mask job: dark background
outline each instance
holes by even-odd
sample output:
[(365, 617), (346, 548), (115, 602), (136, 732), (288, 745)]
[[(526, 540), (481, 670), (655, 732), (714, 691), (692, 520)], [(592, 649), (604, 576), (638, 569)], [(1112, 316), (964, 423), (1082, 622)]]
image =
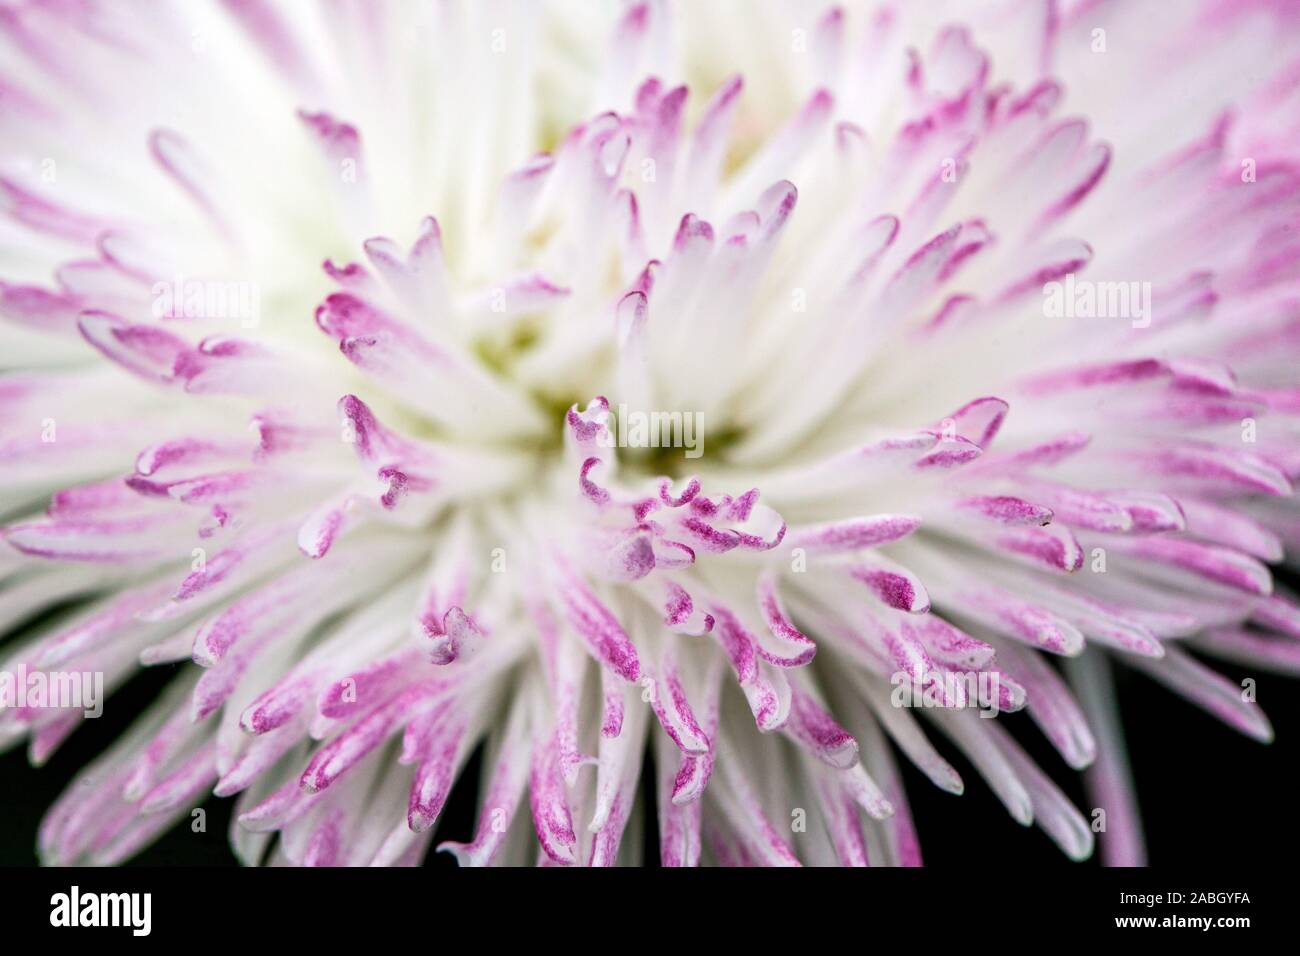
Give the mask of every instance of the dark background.
[[(1258, 702), (1273, 723), (1277, 741), (1266, 746), (1245, 738), (1140, 674), (1117, 668), (1116, 678), (1151, 866), (1188, 865), (1238, 867), (1291, 862), (1294, 846), (1294, 769), (1300, 761), (1300, 697), (1295, 680), (1212, 661), (1214, 668), (1235, 680), (1249, 675), (1257, 679)], [(968, 784), (961, 798), (939, 791), (900, 758), (926, 864), (941, 867), (969, 867), (975, 853), (997, 852), (1000, 860), (1024, 868), (1098, 866), (1097, 855), (1083, 863), (1071, 863), (1039, 829), (1017, 826), (964, 758), (935, 735), (937, 743)], [(100, 719), (85, 722), (42, 769), (29, 767), (23, 746), (0, 755), (0, 865), (35, 865), (36, 830), (42, 815), (80, 768), (116, 738), (181, 665), (149, 669), (116, 693)], [(208, 798), (206, 833), (191, 833), (188, 817), (131, 862), (137, 865), (235, 865), (227, 840), (231, 800)], [(1022, 713), (1001, 718), (1079, 807), (1086, 807), (1080, 776), (1069, 770)], [(469, 840), (475, 820), (478, 755), (451, 796), (433, 840)], [(657, 834), (646, 833), (646, 860), (657, 861)], [(431, 852), (426, 865), (455, 866), (451, 856)]]

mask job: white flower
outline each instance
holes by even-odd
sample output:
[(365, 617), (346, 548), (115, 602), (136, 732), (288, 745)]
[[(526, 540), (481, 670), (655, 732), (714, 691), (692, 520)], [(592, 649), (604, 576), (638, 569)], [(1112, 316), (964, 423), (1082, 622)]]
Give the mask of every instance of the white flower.
[[(1268, 567), (1300, 549), (1297, 283), (1297, 35), (1290, 4), (935, 3), (845, 10), (816, 3), (668, 4), (28, 3), (0, 7), (0, 315), (6, 322), (0, 386), (0, 621), (18, 624), (75, 598), (5, 647), (4, 674), (102, 673), (110, 689), (145, 667), (193, 659), (134, 728), (75, 781), (42, 825), (41, 852), (51, 862), (124, 861), (213, 792), (240, 800), (231, 840), (241, 860), (353, 865), (419, 862), (452, 785), (480, 743), (488, 753), (476, 833), (446, 848), (469, 864), (637, 862), (639, 840), (624, 840), (649, 747), (664, 864), (919, 863), (893, 749), (948, 792), (965, 786), (941, 752), (961, 751), (1019, 823), (1037, 822), (1072, 858), (1091, 854), (1094, 828), (992, 715), (1023, 707), (1069, 766), (1089, 773), (1107, 862), (1139, 862), (1144, 855), (1110, 683), (1111, 661), (1141, 670), (1255, 738), (1272, 737), (1254, 698), (1182, 649), (1294, 673), (1300, 665), (1300, 605), (1273, 591)], [(77, 703), (0, 697), (0, 740), (27, 739), (41, 763), (84, 719)]]

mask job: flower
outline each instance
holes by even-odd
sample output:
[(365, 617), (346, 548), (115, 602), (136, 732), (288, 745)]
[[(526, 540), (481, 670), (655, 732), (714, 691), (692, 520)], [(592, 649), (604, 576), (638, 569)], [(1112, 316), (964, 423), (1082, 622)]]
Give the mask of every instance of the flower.
[[(325, 865), (410, 864), (423, 859), (450, 789), (478, 747), (486, 753), (479, 820), (468, 842), (441, 845), (465, 864), (609, 864), (636, 859), (626, 836), (649, 753), (664, 864), (918, 864), (920, 842), (901, 787), (897, 754), (953, 794), (965, 785), (942, 751), (962, 752), (1017, 822), (1036, 822), (1073, 859), (1090, 855), (1100, 810), (1106, 862), (1144, 859), (1110, 672), (1134, 667), (1260, 741), (1272, 732), (1252, 696), (1184, 650), (1294, 673), (1300, 660), (1300, 604), (1273, 589), (1269, 567), (1300, 550), (1297, 247), (1297, 4), (1032, 2), (981, 5), (605, 4), (148, 3), (32, 0), (0, 6), (2, 365), (0, 622), (37, 621), (6, 647), (2, 672), (40, 678), (45, 697), (0, 699), (0, 742), (25, 740), (39, 764), (85, 719), (60, 678), (93, 672), (112, 689), (144, 667), (187, 661), (165, 694), (55, 803), (39, 833), (48, 862), (125, 861), (211, 793), (238, 799), (231, 844), (242, 861)], [(1091, 812), (1076, 809), (995, 715), (1021, 709), (1090, 788)]]

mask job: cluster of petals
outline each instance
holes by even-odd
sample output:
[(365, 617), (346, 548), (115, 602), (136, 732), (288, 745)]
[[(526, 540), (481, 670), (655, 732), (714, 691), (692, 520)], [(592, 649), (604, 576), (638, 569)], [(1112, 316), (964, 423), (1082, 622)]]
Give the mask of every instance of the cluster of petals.
[[(410, 866), (424, 860), (451, 789), (470, 765), (482, 768), (474, 832), (439, 846), (467, 865), (605, 865), (642, 862), (639, 820), (655, 815), (664, 865), (918, 865), (924, 822), (910, 818), (899, 760), (954, 795), (966, 786), (943, 752), (959, 752), (1019, 824), (1036, 824), (1073, 859), (1093, 853), (1094, 829), (1051, 776), (1086, 768), (1090, 801), (1107, 812), (1106, 860), (1137, 863), (1144, 854), (1111, 673), (1135, 669), (1258, 741), (1273, 734), (1259, 706), (1204, 656), (1256, 671), (1300, 672), (1300, 607), (1270, 573), (1300, 553), (1300, 123), (1300, 41), (1294, 4), (1281, 2), (916, 4), (581, 4), (0, 2), (0, 626), (28, 626), (0, 648), (0, 671), (101, 673), (111, 691), (147, 668), (180, 664), (170, 684), (118, 741), (79, 774), (41, 824), (40, 853), (52, 863), (121, 863), (213, 795), (237, 799), (230, 842), (244, 863)], [(619, 409), (694, 415), (706, 442), (699, 459), (617, 446)], [(1044, 287), (1077, 282), (1146, 286), (1150, 309), (1136, 316), (1048, 315)], [(0, 744), (24, 742), (40, 764), (86, 719), (78, 707), (0, 707)], [(157, 309), (161, 288), (184, 305), (186, 286), (256, 291), (256, 315)], [(901, 676), (934, 701), (921, 711), (894, 704)], [(1040, 767), (1020, 741), (1045, 736), (1061, 766)]]

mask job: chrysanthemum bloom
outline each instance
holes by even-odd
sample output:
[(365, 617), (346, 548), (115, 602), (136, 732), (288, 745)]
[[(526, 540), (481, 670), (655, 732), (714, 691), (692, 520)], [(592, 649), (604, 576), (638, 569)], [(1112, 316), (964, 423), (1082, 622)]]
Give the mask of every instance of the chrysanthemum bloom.
[[(1039, 824), (1072, 858), (1090, 855), (1099, 819), (1108, 861), (1144, 857), (1110, 681), (1112, 665), (1138, 669), (1260, 741), (1272, 734), (1251, 693), (1201, 663), (1200, 654), (1293, 672), (1300, 666), (1300, 607), (1273, 591), (1268, 566), (1300, 551), (1300, 512), (1289, 497), (1300, 468), (1298, 259), (1300, 38), (1293, 3), (1054, 0), (851, 9), (798, 3), (548, 5), (6, 0), (0, 8), (0, 242), (3, 246), (0, 623), (41, 622), (4, 648), (7, 675), (102, 674), (110, 690), (144, 667), (185, 661), (172, 686), (50, 809), (39, 839), (48, 862), (124, 861), (209, 795), (238, 796), (232, 845), (246, 863), (407, 864), (422, 860), (449, 790), (478, 747), (485, 753), (479, 820), (470, 842), (444, 846), (466, 864), (608, 864), (640, 859), (628, 828), (656, 814), (664, 864), (914, 864), (921, 857), (895, 760), (910, 760), (940, 789), (964, 789), (943, 753), (962, 752), (1018, 822)], [(86, 718), (73, 701), (9, 699), (0, 734), (41, 762)], [(1088, 769), (1092, 807), (1075, 808), (994, 715), (1024, 708), (1069, 768)]]

